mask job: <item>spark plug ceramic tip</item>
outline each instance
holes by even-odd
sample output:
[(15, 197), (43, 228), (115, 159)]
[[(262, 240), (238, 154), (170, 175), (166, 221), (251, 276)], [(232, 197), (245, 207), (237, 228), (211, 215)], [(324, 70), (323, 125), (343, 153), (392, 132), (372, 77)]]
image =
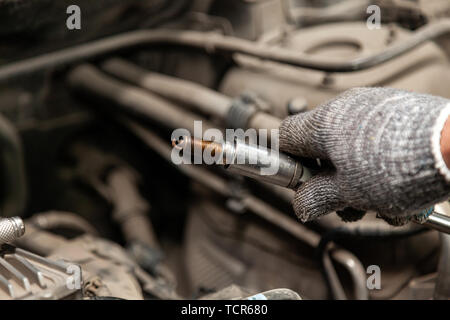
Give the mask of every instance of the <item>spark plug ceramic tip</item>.
[[(187, 136), (184, 136), (172, 142), (174, 147), (183, 150), (183, 154), (189, 153), (191, 157), (197, 153), (201, 152), (203, 163), (224, 165), (227, 170), (262, 181), (289, 188), (295, 188), (302, 182), (306, 181), (311, 177), (311, 173), (299, 162), (285, 154), (260, 146), (246, 143), (237, 139), (232, 142), (215, 142), (202, 140)], [(205, 158), (205, 154), (210, 156), (214, 160), (208, 162)]]
[(25, 226), (22, 219), (19, 217), (13, 217), (9, 218), (0, 218), (0, 245), (5, 243), (9, 243), (24, 235), (25, 231)]

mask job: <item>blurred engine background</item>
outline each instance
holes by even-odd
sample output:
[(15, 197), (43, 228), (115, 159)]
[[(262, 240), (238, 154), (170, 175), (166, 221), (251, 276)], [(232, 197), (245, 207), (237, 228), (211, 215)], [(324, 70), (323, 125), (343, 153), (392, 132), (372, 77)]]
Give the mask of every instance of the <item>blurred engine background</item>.
[[(262, 291), (275, 298), (294, 298), (315, 299), (411, 299), (449, 298), (448, 237), (416, 225), (394, 228), (372, 215), (354, 223), (345, 223), (334, 213), (315, 222), (299, 224), (291, 207), (292, 191), (229, 174), (220, 168), (174, 166), (170, 160), (170, 135), (174, 128), (192, 128), (193, 120), (202, 120), (204, 128), (276, 128), (281, 118), (306, 111), (354, 86), (388, 86), (450, 98), (450, 2), (446, 0), (344, 0), (340, 1), (314, 0), (100, 0), (96, 1), (0, 0), (0, 197), (0, 214), (4, 217), (21, 216), (25, 221), (27, 233), (12, 246), (3, 244), (0, 257), (0, 298), (115, 298), (132, 299), (155, 298), (243, 298)], [(81, 290), (61, 290), (62, 279), (54, 274), (70, 262), (80, 266), (84, 277)], [(81, 30), (66, 29), (66, 8), (74, 3), (81, 8)], [(371, 264), (381, 266), (381, 290), (367, 290), (367, 268)], [(373, 3), (381, 8), (381, 28), (369, 30), (367, 7)]]

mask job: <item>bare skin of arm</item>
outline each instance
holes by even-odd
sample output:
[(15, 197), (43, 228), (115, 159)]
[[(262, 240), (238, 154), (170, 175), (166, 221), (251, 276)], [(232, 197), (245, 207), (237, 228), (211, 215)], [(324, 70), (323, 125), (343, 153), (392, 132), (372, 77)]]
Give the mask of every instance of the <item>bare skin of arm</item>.
[(448, 168), (450, 168), (450, 118), (448, 118), (441, 133), (440, 147), (443, 158)]

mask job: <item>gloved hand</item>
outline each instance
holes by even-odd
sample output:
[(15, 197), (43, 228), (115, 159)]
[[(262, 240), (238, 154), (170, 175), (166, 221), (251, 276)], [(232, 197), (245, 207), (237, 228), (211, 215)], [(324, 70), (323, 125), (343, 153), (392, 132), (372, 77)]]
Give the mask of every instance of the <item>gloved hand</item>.
[(404, 224), (414, 216), (420, 220), (418, 213), (447, 198), (450, 194), (450, 171), (445, 164), (440, 151), (440, 135), (445, 122), (450, 114), (450, 101), (443, 98), (386, 88), (354, 88), (310, 111), (286, 118), (280, 126), (280, 150), (299, 156), (329, 160), (334, 168), (315, 176), (298, 188), (293, 204), (296, 213), (303, 222), (315, 219), (325, 214), (348, 207), (366, 211), (373, 210), (390, 223), (396, 225)]

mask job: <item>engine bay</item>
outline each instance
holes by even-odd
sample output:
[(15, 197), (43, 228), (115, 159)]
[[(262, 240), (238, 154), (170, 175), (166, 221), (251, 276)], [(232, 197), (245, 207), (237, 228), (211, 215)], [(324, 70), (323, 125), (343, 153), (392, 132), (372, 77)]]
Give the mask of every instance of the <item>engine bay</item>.
[[(15, 228), (22, 229), (12, 217), (21, 217), (26, 231), (0, 247), (0, 299), (245, 299), (262, 293), (267, 299), (410, 300), (449, 299), (449, 231), (412, 223), (397, 228), (370, 212), (359, 221), (345, 222), (336, 212), (304, 224), (299, 222), (291, 205), (295, 191), (233, 172), (222, 166), (182, 165), (173, 164), (172, 132), (179, 127), (194, 133), (201, 120), (200, 136), (208, 129), (276, 129), (285, 117), (315, 109), (319, 105), (353, 87), (389, 87), (450, 98), (450, 1), (384, 0), (373, 1), (249, 0), (66, 1), (0, 0), (0, 104), (0, 217)], [(366, 10), (371, 4), (382, 10), (378, 27), (370, 28), (372, 13)], [(448, 201), (435, 206), (445, 223), (450, 211)], [(82, 14), (77, 21), (77, 8), (68, 9), (74, 2)], [(381, 280), (371, 277), (381, 269)]]

